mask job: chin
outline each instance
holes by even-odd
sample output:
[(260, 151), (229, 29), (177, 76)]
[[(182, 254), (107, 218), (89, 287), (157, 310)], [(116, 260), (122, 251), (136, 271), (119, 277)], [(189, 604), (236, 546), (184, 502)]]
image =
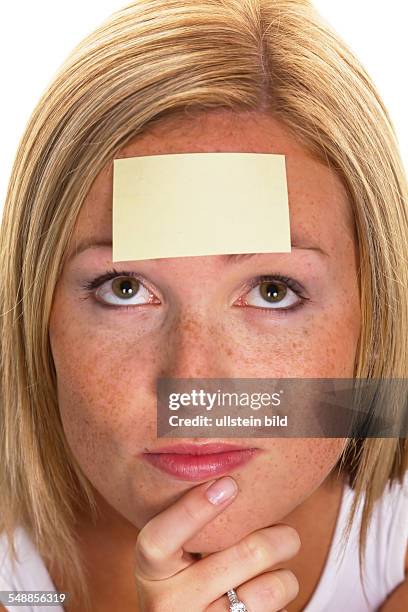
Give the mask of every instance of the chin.
[(229, 520), (220, 515), (206, 525), (194, 536), (186, 541), (183, 547), (185, 551), (193, 553), (211, 553), (220, 551), (232, 546), (238, 542), (250, 533), (267, 525), (249, 524), (248, 521)]

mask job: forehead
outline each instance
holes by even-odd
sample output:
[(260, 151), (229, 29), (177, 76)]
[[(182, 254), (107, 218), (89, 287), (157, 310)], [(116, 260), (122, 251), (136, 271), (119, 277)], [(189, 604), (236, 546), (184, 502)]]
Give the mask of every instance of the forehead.
[[(218, 109), (214, 111), (200, 112), (168, 117), (149, 125), (147, 130), (130, 141), (121, 149), (116, 158), (178, 153), (238, 152), (282, 154), (286, 156), (286, 161), (291, 231), (292, 240), (312, 241), (328, 252), (335, 251), (338, 240), (354, 242), (355, 235), (353, 213), (343, 184), (334, 171), (313, 157), (284, 125), (271, 116), (261, 112), (247, 111), (237, 113), (229, 110)], [(73, 247), (81, 240), (111, 240), (112, 231), (113, 159), (97, 176), (85, 200), (77, 220), (73, 237)]]

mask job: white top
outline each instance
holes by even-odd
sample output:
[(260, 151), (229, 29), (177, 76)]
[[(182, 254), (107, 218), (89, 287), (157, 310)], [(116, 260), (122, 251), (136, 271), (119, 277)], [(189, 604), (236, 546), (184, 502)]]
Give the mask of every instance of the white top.
[[(368, 599), (368, 604), (365, 600), (359, 576), (358, 551), (358, 537), (363, 499), (357, 509), (357, 513), (344, 554), (339, 556), (342, 533), (354, 493), (347, 483), (345, 483), (337, 522), (328, 557), (320, 580), (310, 601), (302, 612), (375, 612), (393, 590), (405, 579), (404, 564), (408, 541), (408, 471), (402, 485), (396, 481), (391, 488), (388, 484), (382, 497), (375, 503), (367, 537), (365, 586)], [(15, 545), (19, 560), (16, 564), (16, 572), (12, 574), (11, 563), (8, 553), (7, 539), (5, 534), (0, 535), (0, 590), (56, 590), (42, 560), (24, 528), (18, 527), (15, 531)], [(49, 606), (28, 606), (6, 606), (10, 612), (65, 612), (61, 605)]]
[[(15, 563), (15, 571), (12, 570), (11, 557), (9, 554), (8, 539), (3, 532), (0, 536), (0, 591), (56, 591), (56, 587), (53, 583), (44, 563), (27, 532), (23, 527), (19, 526), (14, 531), (14, 543), (18, 559)], [(60, 605), (7, 605), (3, 603), (7, 610), (11, 612), (64, 612), (64, 608)]]
[(388, 484), (382, 496), (375, 502), (368, 529), (365, 556), (364, 588), (369, 602), (366, 601), (360, 577), (358, 557), (358, 540), (364, 496), (360, 499), (349, 537), (346, 543), (344, 554), (342, 548), (342, 534), (355, 493), (346, 482), (344, 489), (338, 518), (327, 560), (320, 579), (311, 599), (302, 612), (376, 612), (387, 597), (405, 578), (404, 566), (408, 543), (408, 470), (402, 484), (394, 481), (391, 488)]

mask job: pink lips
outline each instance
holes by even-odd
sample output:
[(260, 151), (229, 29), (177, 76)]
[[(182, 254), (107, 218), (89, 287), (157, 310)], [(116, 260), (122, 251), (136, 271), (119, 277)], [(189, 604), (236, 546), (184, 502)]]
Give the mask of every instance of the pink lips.
[(229, 472), (233, 469), (248, 462), (260, 450), (255, 448), (245, 448), (236, 445), (221, 443), (211, 443), (202, 445), (192, 444), (178, 444), (157, 448), (155, 452), (142, 453), (142, 457), (157, 468), (181, 480), (198, 481), (222, 475)]

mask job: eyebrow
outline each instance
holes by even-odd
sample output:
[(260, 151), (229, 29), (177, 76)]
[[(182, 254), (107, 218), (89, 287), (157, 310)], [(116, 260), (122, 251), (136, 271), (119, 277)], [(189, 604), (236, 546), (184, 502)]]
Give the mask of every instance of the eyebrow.
[[(112, 240), (102, 240), (98, 241), (90, 240), (85, 240), (80, 242), (68, 258), (68, 261), (79, 255), (86, 250), (90, 249), (105, 248), (112, 248)], [(270, 253), (246, 253), (242, 254), (226, 254), (221, 256), (227, 264), (236, 263), (262, 255), (268, 254)], [(314, 251), (325, 257), (329, 257), (327, 253), (318, 246), (310, 245), (302, 245), (292, 242), (291, 247), (298, 250), (307, 250)], [(164, 258), (148, 258), (152, 261), (159, 261)]]

